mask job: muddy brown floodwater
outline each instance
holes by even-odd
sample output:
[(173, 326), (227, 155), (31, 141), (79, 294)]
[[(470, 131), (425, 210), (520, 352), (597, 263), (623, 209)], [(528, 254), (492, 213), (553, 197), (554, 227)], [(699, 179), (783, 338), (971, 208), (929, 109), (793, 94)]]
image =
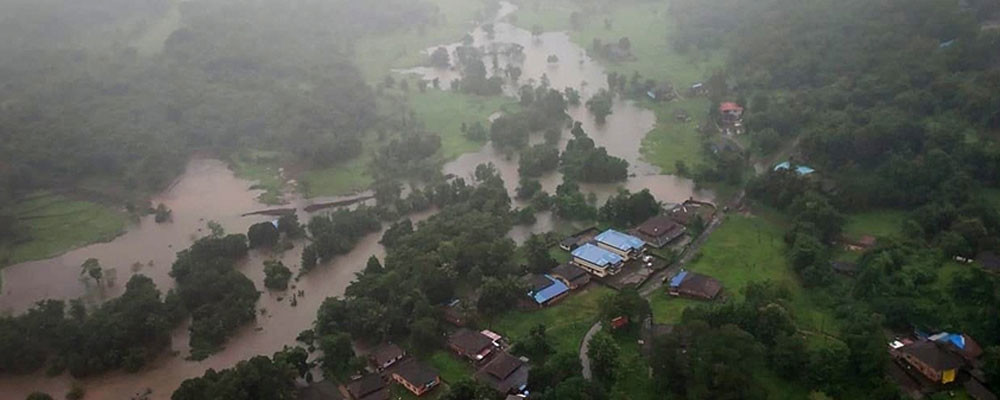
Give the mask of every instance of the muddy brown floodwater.
[[(591, 58), (563, 32), (548, 32), (537, 36), (502, 20), (518, 9), (509, 2), (501, 2), (501, 9), (495, 22), (492, 36), (480, 27), (472, 31), (473, 46), (483, 49), (484, 62), (492, 72), (493, 58), (492, 53), (496, 52), (499, 70), (503, 70), (508, 65), (515, 65), (522, 69), (523, 75), (517, 84), (506, 83), (504, 91), (509, 97), (516, 94), (518, 85), (531, 82), (537, 84), (545, 77), (553, 88), (560, 89), (570, 87), (579, 91), (584, 101), (600, 90), (607, 88), (606, 72), (603, 66)], [(621, 188), (633, 191), (648, 189), (661, 202), (678, 203), (688, 199), (712, 200), (714, 195), (711, 191), (697, 189), (693, 181), (677, 176), (662, 174), (660, 168), (643, 161), (640, 151), (642, 140), (655, 126), (656, 116), (652, 111), (638, 106), (632, 101), (615, 99), (612, 112), (604, 124), (599, 124), (584, 106), (571, 106), (567, 111), (571, 118), (582, 123), (584, 129), (597, 145), (605, 147), (609, 154), (625, 159), (630, 163), (629, 178), (626, 182), (614, 184), (581, 184), (581, 191), (595, 194), (599, 205)], [(493, 163), (503, 178), (508, 190), (512, 195), (518, 184), (517, 155), (508, 155), (496, 150), (490, 143), (476, 152), (464, 154), (444, 166), (444, 172), (469, 179), (478, 164)], [(552, 217), (550, 213), (541, 213), (535, 225), (516, 227), (511, 233), (511, 238), (520, 243), (532, 233), (547, 232), (570, 224)], [(461, 77), (455, 69), (419, 67), (398, 72), (418, 75), (427, 80), (439, 79), (443, 88), (450, 88), (450, 82)], [(561, 174), (555, 172), (542, 176), (539, 180), (546, 192), (553, 193), (562, 180)], [(430, 47), (428, 53), (445, 46), (452, 54), (461, 42)], [(506, 56), (503, 49), (522, 48), (520, 55)], [(564, 131), (560, 145), (563, 149), (570, 135), (568, 126)], [(549, 55), (555, 55), (559, 62), (548, 62)], [(540, 142), (540, 138), (534, 137), (533, 142)], [(516, 206), (526, 205), (515, 201)]]
[[(275, 218), (261, 215), (240, 216), (245, 213), (269, 209), (255, 200), (259, 192), (250, 189), (252, 182), (236, 178), (221, 160), (194, 159), (174, 185), (153, 201), (173, 209), (173, 222), (157, 225), (150, 216), (144, 217), (126, 233), (111, 242), (87, 246), (50, 259), (19, 264), (3, 269), (3, 291), (0, 295), (0, 312), (21, 313), (39, 300), (82, 298), (92, 305), (121, 294), (129, 277), (136, 273), (147, 274), (164, 294), (175, 282), (167, 275), (178, 251), (188, 247), (197, 238), (208, 234), (207, 222), (214, 219), (229, 232), (245, 232), (251, 224)], [(255, 322), (233, 335), (222, 351), (200, 362), (184, 360), (189, 351), (186, 326), (174, 330), (172, 349), (135, 375), (118, 372), (82, 381), (90, 399), (122, 399), (151, 388), (151, 399), (167, 399), (183, 380), (202, 375), (207, 368), (222, 369), (259, 354), (268, 355), (294, 343), (299, 332), (310, 327), (320, 304), (327, 296), (339, 296), (372, 254), (382, 258), (386, 251), (378, 243), (379, 233), (363, 238), (353, 251), (319, 267), (293, 285), (306, 293), (295, 308), (277, 298), (291, 294), (263, 292), (257, 308), (265, 310)], [(606, 124), (598, 125), (584, 107), (572, 107), (567, 111), (574, 120), (581, 121), (588, 135), (611, 154), (630, 161), (630, 178), (623, 184), (581, 185), (585, 192), (594, 193), (601, 203), (622, 187), (634, 191), (648, 189), (661, 201), (675, 203), (691, 198), (711, 200), (713, 193), (697, 190), (690, 180), (660, 173), (658, 168), (643, 161), (639, 151), (643, 137), (655, 126), (655, 114), (628, 101), (616, 100)], [(500, 20), (517, 9), (504, 1), (491, 39), (481, 28), (472, 32), (476, 45), (489, 49), (515, 44), (523, 47), (523, 57), (500, 58), (501, 63), (518, 63), (524, 72), (521, 82), (540, 81), (544, 74), (554, 88), (573, 87), (580, 91), (584, 100), (606, 86), (604, 67), (591, 59), (562, 32), (550, 32), (537, 36)], [(444, 172), (469, 178), (478, 164), (492, 162), (502, 175), (509, 191), (513, 192), (518, 182), (517, 157), (497, 153), (489, 143), (477, 152), (462, 155), (444, 166)], [(50, 378), (40, 373), (30, 376), (0, 376), (0, 400), (25, 398), (28, 393), (41, 390), (61, 398), (73, 380), (66, 375)], [(238, 267), (263, 291), (263, 260), (277, 257), (294, 270), (299, 265), (299, 242), (294, 249), (278, 255), (255, 251)], [(80, 280), (80, 263), (91, 257), (101, 260), (115, 286), (99, 288)], [(547, 212), (539, 214), (536, 225), (516, 227), (509, 236), (520, 243), (531, 234), (572, 226)], [(417, 68), (401, 72), (420, 74), (426, 79), (440, 78), (443, 87), (458, 76), (455, 71)], [(293, 199), (288, 208), (296, 207), (303, 223), (309, 219), (302, 209), (311, 204), (334, 202), (345, 198)], [(545, 190), (553, 193), (562, 176), (554, 172), (540, 178)], [(432, 211), (410, 216), (415, 221), (428, 218)], [(560, 62), (548, 63), (548, 55), (556, 55)], [(509, 96), (517, 92), (512, 85), (504, 89)], [(445, 45), (453, 50), (458, 44)]]
[[(245, 212), (268, 208), (255, 200), (259, 192), (249, 189), (252, 183), (235, 177), (222, 161), (197, 158), (190, 162), (186, 171), (172, 187), (154, 200), (165, 204), (173, 210), (173, 222), (156, 225), (151, 216), (144, 218), (115, 240), (74, 250), (55, 258), (11, 266), (2, 270), (4, 283), (0, 306), (6, 311), (20, 313), (36, 302), (47, 298), (58, 299), (84, 298), (91, 304), (120, 295), (131, 274), (140, 273), (151, 277), (163, 293), (175, 284), (168, 273), (177, 251), (187, 248), (195, 239), (208, 234), (207, 221), (218, 221), (229, 232), (245, 232), (251, 224), (272, 219), (266, 216), (239, 216)], [(294, 343), (299, 332), (310, 327), (321, 303), (326, 297), (340, 295), (371, 255), (384, 256), (384, 248), (377, 243), (380, 234), (372, 234), (362, 239), (354, 250), (312, 271), (293, 285), (306, 293), (294, 308), (289, 305), (290, 292), (268, 292), (263, 287), (263, 260), (279, 258), (294, 271), (299, 266), (301, 242), (295, 248), (280, 255), (254, 250), (238, 268), (264, 292), (257, 307), (266, 311), (252, 324), (239, 331), (227, 342), (224, 350), (200, 362), (184, 360), (189, 351), (186, 327), (177, 328), (173, 336), (172, 351), (165, 352), (159, 359), (136, 374), (114, 373), (83, 381), (90, 399), (121, 399), (149, 388), (153, 390), (152, 399), (166, 399), (183, 380), (201, 375), (208, 368), (223, 369), (258, 354), (270, 354)], [(68, 376), (49, 378), (40, 373), (32, 376), (0, 376), (0, 399), (19, 399), (39, 389), (61, 398), (72, 381)], [(105, 267), (116, 269), (116, 286), (100, 289), (79, 279), (80, 263), (91, 257), (99, 259)], [(288, 207), (297, 207), (304, 222), (309, 217), (301, 211), (307, 204), (336, 201), (329, 199), (294, 200)], [(410, 217), (416, 220), (428, 218), (429, 212)], [(134, 268), (133, 263), (142, 263), (141, 268)]]

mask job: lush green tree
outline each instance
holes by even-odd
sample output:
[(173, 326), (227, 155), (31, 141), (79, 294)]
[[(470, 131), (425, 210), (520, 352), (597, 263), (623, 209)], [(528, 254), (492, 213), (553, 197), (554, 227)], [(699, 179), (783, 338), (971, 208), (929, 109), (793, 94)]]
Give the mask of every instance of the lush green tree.
[(81, 266), (81, 275), (85, 275), (89, 277), (95, 281), (99, 286), (103, 277), (103, 270), (101, 265), (99, 261), (95, 258), (88, 258)]
[(647, 189), (634, 194), (622, 189), (618, 194), (609, 198), (605, 205), (600, 208), (599, 213), (599, 218), (603, 221), (609, 222), (614, 226), (621, 228), (632, 227), (636, 226), (644, 222), (648, 219), (659, 214), (660, 210), (660, 205)]
[(171, 400), (192, 400), (225, 399), (241, 400), (262, 399), (290, 400), (296, 398), (297, 392), (295, 385), (295, 379), (298, 374), (298, 367), (279, 360), (288, 358), (279, 354), (274, 355), (274, 359), (263, 356), (256, 356), (248, 360), (241, 361), (231, 368), (220, 371), (209, 369), (200, 377), (185, 380), (171, 395)]
[(494, 317), (510, 310), (512, 304), (516, 304), (519, 299), (524, 296), (527, 292), (517, 280), (512, 278), (504, 279), (488, 278), (483, 283), (477, 304), (477, 310), (485, 316)]
[(292, 272), (279, 260), (268, 260), (264, 262), (264, 269), (265, 277), (264, 284), (266, 288), (273, 290), (283, 290), (287, 289), (289, 280), (292, 276)]
[(518, 187), (516, 191), (516, 196), (518, 199), (525, 200), (533, 198), (534, 196), (542, 190), (542, 186), (537, 180), (529, 179), (524, 179), (522, 178)]
[(612, 114), (613, 95), (608, 91), (603, 89), (586, 102), (587, 109), (593, 114), (597, 122), (601, 124), (605, 123), (607, 116)]
[(479, 382), (468, 379), (463, 379), (449, 386), (448, 391), (439, 398), (442, 400), (498, 400), (501, 398), (499, 394), (491, 388)]
[(620, 291), (605, 296), (600, 306), (601, 314), (601, 318), (606, 322), (618, 317), (624, 317), (628, 318), (631, 324), (640, 324), (647, 318), (651, 316), (651, 309), (648, 301), (644, 298), (633, 288), (627, 288)]
[(528, 269), (535, 273), (542, 274), (547, 273), (554, 267), (558, 266), (558, 262), (553, 258), (549, 251), (550, 245), (548, 238), (544, 235), (539, 235), (533, 234), (523, 243), (523, 248), (528, 264)]
[(545, 360), (554, 350), (548, 339), (546, 332), (546, 328), (544, 324), (539, 324), (530, 329), (528, 336), (515, 343), (513, 352), (518, 355), (524, 356), (532, 360)]
[(591, 367), (594, 378), (608, 386), (612, 385), (617, 379), (618, 370), (621, 364), (620, 355), (621, 351), (616, 341), (610, 334), (603, 332), (599, 332), (591, 337), (588, 347), (587, 355), (591, 362)]
[(42, 392), (34, 392), (28, 395), (26, 399), (29, 400), (53, 400), (52, 396), (46, 393)]
[(581, 182), (614, 182), (626, 179), (628, 172), (628, 162), (622, 159), (608, 155), (606, 149), (602, 147), (596, 147), (593, 140), (586, 136), (579, 122), (576, 122), (573, 131), (574, 138), (567, 142), (566, 150), (562, 154), (560, 162), (560, 170), (566, 178)]
[(250, 226), (247, 235), (249, 242), (249, 247), (252, 248), (271, 247), (277, 244), (280, 234), (277, 227), (272, 222), (261, 222)]
[(319, 348), (323, 353), (320, 363), (323, 368), (324, 374), (328, 376), (335, 377), (343, 376), (349, 372), (355, 355), (350, 336), (343, 333), (336, 333), (323, 336), (319, 338)]
[(556, 148), (546, 145), (535, 145), (523, 151), (520, 156), (518, 171), (522, 177), (537, 177), (554, 170), (559, 166), (559, 152)]

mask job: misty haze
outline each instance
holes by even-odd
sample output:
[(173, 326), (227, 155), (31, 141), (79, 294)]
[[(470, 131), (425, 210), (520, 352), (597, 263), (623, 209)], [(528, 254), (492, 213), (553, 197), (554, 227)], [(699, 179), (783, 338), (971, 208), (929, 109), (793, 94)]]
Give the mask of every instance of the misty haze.
[(0, 0), (0, 400), (408, 400), (996, 399), (1000, 389), (1000, 0)]

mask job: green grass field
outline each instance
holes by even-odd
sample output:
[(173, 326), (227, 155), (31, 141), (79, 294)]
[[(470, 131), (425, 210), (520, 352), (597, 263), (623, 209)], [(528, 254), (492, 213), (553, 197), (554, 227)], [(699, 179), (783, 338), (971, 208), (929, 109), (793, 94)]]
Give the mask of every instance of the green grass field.
[(881, 210), (847, 215), (847, 221), (844, 227), (844, 234), (852, 238), (857, 239), (865, 235), (872, 235), (878, 237), (889, 237), (898, 235), (902, 225), (906, 218), (906, 212), (897, 210)]
[(333, 196), (346, 195), (363, 191), (369, 188), (373, 181), (369, 171), (368, 163), (370, 158), (366, 156), (360, 156), (345, 163), (326, 168), (309, 170), (299, 175), (299, 181), (302, 192), (308, 197)]
[(557, 352), (575, 353), (588, 329), (598, 318), (600, 301), (613, 290), (593, 284), (581, 291), (574, 292), (554, 305), (540, 310), (526, 311), (518, 310), (510, 312), (498, 318), (489, 327), (508, 338), (513, 342), (527, 336), (531, 328), (539, 324), (544, 324), (547, 329), (547, 334)]
[[(709, 100), (705, 98), (696, 98), (664, 103), (643, 102), (644, 106), (651, 109), (656, 113), (657, 121), (655, 128), (645, 136), (642, 142), (641, 152), (644, 160), (661, 168), (664, 174), (677, 174), (676, 163), (681, 160), (691, 172), (705, 160), (700, 133), (697, 130), (699, 122), (706, 113), (709, 107)], [(683, 122), (675, 120), (674, 113), (678, 110), (684, 110), (691, 118), (691, 122)]]
[(440, 134), (442, 144), (441, 153), (446, 160), (453, 159), (464, 153), (478, 151), (485, 143), (467, 139), (461, 131), (461, 126), (463, 122), (469, 126), (476, 122), (482, 123), (485, 128), (490, 129), (489, 116), (508, 107), (516, 106), (515, 100), (506, 97), (498, 96), (486, 97), (439, 90), (428, 89), (425, 93), (414, 92), (408, 95), (409, 104), (419, 120), (423, 122), (426, 129), (430, 132)]
[(477, 0), (427, 0), (439, 8), (445, 18), (439, 26), (429, 26), (419, 30), (398, 31), (389, 34), (375, 35), (363, 38), (356, 45), (356, 63), (369, 82), (379, 81), (393, 69), (417, 66), (424, 63), (426, 56), (422, 52), (431, 46), (458, 41), (475, 26), (473, 22), (483, 8), (484, 2)]
[(447, 350), (437, 350), (425, 362), (438, 370), (443, 381), (450, 383), (454, 383), (467, 378), (471, 378), (474, 371), (468, 363), (459, 359)]
[(257, 198), (262, 203), (270, 205), (280, 204), (283, 196), (284, 181), (280, 178), (278, 169), (281, 165), (281, 154), (273, 151), (245, 150), (231, 157), (229, 164), (237, 177), (255, 182), (254, 188), (264, 190)]
[[(800, 329), (829, 332), (838, 326), (829, 311), (818, 306), (801, 285), (785, 259), (784, 228), (768, 219), (735, 215), (727, 217), (726, 221), (708, 240), (695, 260), (688, 265), (688, 269), (717, 278), (723, 283), (724, 293), (731, 298), (738, 300), (742, 297), (741, 291), (748, 283), (768, 280), (789, 288), (792, 294), (790, 309)], [(677, 322), (686, 307), (705, 303), (696, 301), (671, 298), (664, 293), (658, 293), (650, 300), (656, 322)]]
[(124, 232), (129, 220), (128, 215), (91, 202), (73, 200), (61, 195), (48, 193), (38, 193), (21, 200), (11, 208), (12, 214), (19, 217), (26, 228), (31, 240), (5, 248), (0, 248), (0, 266), (53, 257), (66, 251), (93, 243), (109, 241)]
[[(525, 0), (520, 2), (520, 8), (515, 14), (515, 24), (526, 29), (539, 24), (545, 31), (567, 31), (573, 41), (585, 49), (590, 49), (595, 38), (605, 42), (614, 41), (627, 36), (631, 44), (631, 51), (637, 60), (617, 63), (604, 62), (608, 70), (630, 75), (634, 72), (640, 73), (643, 77), (668, 81), (681, 89), (705, 79), (712, 70), (722, 66), (724, 59), (720, 54), (692, 52), (687, 54), (681, 54), (674, 50), (669, 39), (675, 28), (674, 20), (668, 14), (669, 2), (632, 2), (628, 1), (609, 3), (604, 6), (582, 8), (579, 2), (571, 0)], [(577, 10), (583, 17), (579, 30), (574, 30), (570, 24), (570, 14)], [(611, 28), (607, 29), (604, 24), (605, 17), (611, 20)]]

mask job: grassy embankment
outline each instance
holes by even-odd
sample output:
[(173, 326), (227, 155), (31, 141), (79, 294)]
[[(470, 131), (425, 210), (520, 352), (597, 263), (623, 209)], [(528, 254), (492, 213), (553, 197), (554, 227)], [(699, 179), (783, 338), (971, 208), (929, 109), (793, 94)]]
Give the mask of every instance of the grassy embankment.
[(465, 137), (461, 130), (462, 122), (469, 126), (476, 122), (482, 123), (485, 128), (489, 129), (489, 116), (496, 112), (516, 105), (516, 100), (499, 96), (487, 97), (430, 89), (423, 93), (411, 93), (407, 95), (410, 105), (418, 118), (429, 132), (436, 133), (441, 137), (441, 154), (445, 160), (451, 160), (462, 154), (479, 150), (486, 143), (472, 140)]
[(52, 257), (71, 249), (99, 242), (109, 241), (123, 233), (129, 221), (129, 216), (92, 202), (72, 200), (61, 195), (49, 193), (38, 193), (22, 199), (9, 210), (19, 218), (31, 240), (7, 247), (0, 247), (0, 266), (9, 265)]
[[(537, 24), (547, 30), (566, 31), (577, 45), (589, 51), (595, 38), (607, 43), (625, 37), (629, 38), (635, 60), (620, 62), (600, 60), (607, 70), (629, 75), (637, 72), (645, 78), (670, 82), (681, 92), (691, 84), (705, 79), (713, 69), (723, 65), (721, 53), (699, 52), (679, 53), (671, 46), (669, 38), (676, 28), (673, 19), (668, 16), (668, 3), (627, 2), (610, 6), (609, 10), (581, 7), (580, 3), (567, 0), (545, 1), (525, 0), (516, 14), (516, 25), (528, 29)], [(705, 157), (697, 127), (709, 106), (706, 98), (693, 98), (664, 103), (642, 102), (643, 106), (656, 112), (657, 124), (642, 142), (642, 154), (646, 161), (660, 167), (664, 173), (677, 173), (676, 163), (681, 160), (691, 169), (704, 162)], [(583, 22), (579, 29), (572, 29), (569, 17), (574, 11), (583, 15)], [(692, 118), (692, 122), (679, 122), (674, 119), (674, 112), (680, 108)], [(603, 24), (606, 16), (611, 22), (610, 30)]]

